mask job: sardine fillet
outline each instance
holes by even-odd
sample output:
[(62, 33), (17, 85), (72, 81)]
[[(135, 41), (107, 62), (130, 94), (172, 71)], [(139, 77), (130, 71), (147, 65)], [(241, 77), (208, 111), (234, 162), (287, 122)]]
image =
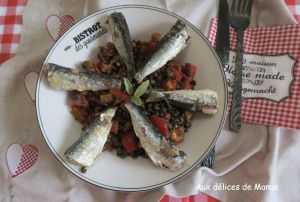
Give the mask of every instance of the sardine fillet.
[(88, 167), (92, 165), (96, 157), (102, 152), (104, 145), (106, 141), (112, 125), (112, 119), (114, 116), (117, 108), (112, 108), (107, 110), (97, 117), (88, 128), (84, 131), (79, 139), (67, 149), (65, 153), (65, 157), (71, 162), (83, 166)]
[(99, 73), (91, 72), (80, 72), (73, 69), (60, 66), (52, 63), (45, 64), (45, 70), (47, 74), (47, 79), (51, 88), (57, 89), (68, 90), (75, 90), (82, 91), (89, 90), (94, 91), (105, 90), (111, 88), (121, 88), (121, 80), (113, 78), (110, 78)]
[[(185, 107), (191, 106), (190, 110), (197, 111), (203, 111), (203, 113), (213, 114), (217, 112), (218, 106), (218, 97), (216, 92), (208, 89), (204, 89), (202, 90), (179, 90), (172, 93), (172, 91), (168, 92), (165, 93), (166, 97), (172, 102), (183, 107), (187, 106)], [(210, 109), (212, 110), (207, 110)]]
[(171, 104), (175, 105), (179, 107), (188, 109), (194, 111), (201, 111), (206, 114), (214, 114), (217, 112), (218, 108), (218, 96), (216, 92), (212, 90), (206, 89), (202, 89), (204, 90), (186, 90), (164, 91), (152, 91), (149, 93), (149, 97), (147, 98), (147, 102), (155, 102), (160, 101), (166, 99)]
[(123, 60), (126, 66), (127, 70), (127, 76), (130, 81), (135, 67), (134, 64), (134, 59), (131, 44), (131, 38), (127, 23), (125, 18), (122, 13), (116, 12), (111, 14), (110, 14), (108, 18), (109, 24), (109, 28), (112, 35), (112, 38), (115, 46), (119, 54)]
[(159, 42), (153, 53), (146, 62), (141, 68), (135, 75), (135, 79), (140, 83), (144, 78), (162, 67), (170, 60), (174, 58), (180, 51), (186, 47), (187, 43), (187, 41), (189, 38), (187, 31), (186, 26), (180, 19), (176, 23), (170, 30)]
[(185, 153), (169, 141), (156, 130), (152, 124), (142, 113), (136, 106), (130, 103), (126, 103), (125, 106), (129, 112), (134, 129), (135, 132), (140, 141), (142, 146), (154, 164), (163, 167), (168, 168), (171, 170), (176, 171), (182, 168), (186, 161), (187, 157)]

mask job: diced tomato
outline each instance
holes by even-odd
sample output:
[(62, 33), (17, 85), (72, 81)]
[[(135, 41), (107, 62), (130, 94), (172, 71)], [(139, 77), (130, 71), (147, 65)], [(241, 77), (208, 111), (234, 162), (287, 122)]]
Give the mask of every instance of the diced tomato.
[(176, 90), (177, 82), (176, 80), (164, 80), (162, 85), (165, 90), (169, 91)]
[(184, 73), (183, 72), (183, 76), (182, 81), (187, 81), (185, 80), (189, 81), (192, 81), (193, 79), (189, 77)]
[(140, 53), (143, 55), (149, 54), (148, 53), (148, 48), (146, 46), (142, 45), (140, 49)]
[(107, 42), (106, 46), (108, 47), (106, 48), (113, 49), (115, 48), (114, 43), (110, 42)]
[(95, 66), (94, 70), (99, 73), (100, 71), (100, 62), (98, 62), (94, 64), (94, 68)]
[(177, 70), (175, 70), (174, 73), (174, 75), (177, 81), (180, 81), (182, 79), (183, 75), (183, 73)]
[(186, 80), (185, 79), (184, 84), (183, 88), (187, 90), (193, 89), (191, 88), (193, 87), (190, 81)]
[(196, 65), (190, 64), (188, 65), (186, 65), (182, 67), (182, 72), (188, 76), (190, 78), (194, 79), (194, 78), (196, 74)]
[(105, 58), (107, 58), (113, 56), (114, 52), (113, 50), (109, 49), (104, 49), (102, 53), (101, 51), (102, 56)]
[(109, 42), (106, 44), (106, 46), (109, 50), (111, 53), (116, 53), (117, 51), (114, 44), (115, 43)]
[(132, 128), (132, 124), (131, 121), (127, 121), (125, 124), (124, 123), (122, 128), (123, 132), (126, 132)]
[(110, 69), (110, 65), (108, 64), (103, 64), (101, 67), (101, 72), (104, 72), (105, 73), (109, 71)]
[(109, 93), (118, 99), (122, 101), (126, 102), (130, 100), (130, 96), (126, 93), (116, 88), (111, 88), (109, 91)]
[(177, 127), (171, 134), (171, 140), (176, 143), (182, 142), (184, 138), (183, 134), (184, 130), (185, 129), (181, 127)]
[(99, 104), (99, 105), (103, 105), (103, 104), (100, 99), (101, 98), (99, 98), (95, 96), (88, 96), (87, 99), (89, 102), (93, 102)]
[(119, 122), (116, 120), (114, 120), (111, 127), (110, 132), (110, 133), (115, 134), (119, 133), (118, 132), (118, 130)]
[(81, 106), (72, 106), (71, 111), (71, 112), (77, 121), (82, 122), (86, 120), (84, 119), (86, 119), (88, 115), (85, 109)]
[(114, 101), (112, 105), (113, 106), (114, 106), (118, 105), (122, 103), (122, 100), (116, 99), (114, 99)]
[(150, 41), (149, 44), (144, 44), (144, 45), (142, 44), (140, 49), (140, 53), (143, 55), (146, 55), (152, 52), (156, 47), (158, 42), (154, 41)]
[(87, 128), (95, 119), (95, 116), (93, 115), (88, 115), (84, 122), (83, 123), (83, 129)]
[(153, 124), (162, 135), (166, 137), (167, 136), (169, 135), (169, 131), (168, 124), (166, 120), (166, 119), (159, 117), (155, 115), (152, 115), (151, 117), (151, 121)]
[(122, 145), (122, 143), (119, 139), (118, 136), (116, 136), (112, 134), (111, 137), (111, 142), (114, 147), (118, 147)]
[(74, 106), (86, 106), (88, 105), (88, 101), (85, 96), (79, 93), (74, 93), (71, 100), (71, 105)]
[(175, 130), (178, 134), (183, 135), (184, 131), (184, 128), (182, 127), (177, 127)]
[(148, 53), (152, 52), (156, 47), (157, 46), (157, 42), (155, 41), (151, 41), (149, 44), (147, 52)]
[(128, 153), (130, 153), (138, 149), (139, 148), (138, 145), (138, 140), (134, 133), (132, 132), (127, 132), (122, 135), (122, 144), (125, 149)]
[(167, 63), (167, 67), (173, 69), (177, 70), (181, 72), (181, 66), (176, 62), (172, 61)]

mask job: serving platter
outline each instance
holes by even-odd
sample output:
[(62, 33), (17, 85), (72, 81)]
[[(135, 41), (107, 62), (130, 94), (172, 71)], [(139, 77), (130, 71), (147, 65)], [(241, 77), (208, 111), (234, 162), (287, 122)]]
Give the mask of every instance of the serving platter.
[(36, 89), (36, 108), (38, 120), (42, 134), (49, 148), (58, 160), (71, 172), (80, 178), (92, 184), (108, 189), (126, 191), (143, 191), (157, 188), (181, 179), (197, 167), (213, 147), (223, 127), (226, 113), (227, 101), (227, 88), (223, 69), (216, 53), (204, 35), (194, 26), (190, 22), (175, 14), (165, 10), (153, 7), (137, 5), (123, 5), (109, 8), (99, 11), (86, 17), (77, 23), (64, 34), (54, 45), (49, 52), (43, 63), (56, 63), (62, 66), (77, 68), (86, 60), (97, 60), (97, 55), (100, 46), (104, 46), (108, 41), (112, 41), (110, 32), (106, 23), (108, 15), (114, 12), (122, 12), (127, 21), (132, 39), (141, 40), (149, 40), (152, 32), (160, 32), (163, 36), (179, 18), (187, 25), (190, 38), (188, 45), (175, 59), (181, 62), (186, 62), (198, 65), (195, 79), (197, 82), (196, 89), (208, 88), (217, 92), (219, 99), (219, 108), (218, 113), (212, 116), (197, 114), (192, 121), (192, 125), (183, 142), (178, 145), (188, 156), (187, 165), (177, 172), (155, 166), (149, 159), (140, 158), (134, 159), (130, 157), (123, 159), (108, 151), (104, 151), (96, 160), (94, 165), (85, 173), (80, 172), (80, 168), (68, 162), (63, 155), (65, 151), (81, 135), (81, 125), (74, 119), (69, 110), (67, 100), (68, 92), (54, 90), (49, 87), (42, 66)]

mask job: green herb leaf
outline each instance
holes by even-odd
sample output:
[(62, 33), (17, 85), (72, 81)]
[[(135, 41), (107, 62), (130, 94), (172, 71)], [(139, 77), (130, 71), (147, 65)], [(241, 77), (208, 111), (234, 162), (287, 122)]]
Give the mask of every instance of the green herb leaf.
[(138, 97), (135, 97), (135, 96), (130, 99), (138, 106), (142, 106), (143, 104), (142, 100)]
[(136, 90), (134, 94), (134, 97), (138, 97), (138, 98), (142, 96), (146, 91), (149, 85), (149, 80), (148, 80), (144, 82), (136, 89)]
[(122, 79), (124, 80), (125, 88), (127, 93), (130, 94), (132, 93), (132, 85), (130, 81), (126, 78)]

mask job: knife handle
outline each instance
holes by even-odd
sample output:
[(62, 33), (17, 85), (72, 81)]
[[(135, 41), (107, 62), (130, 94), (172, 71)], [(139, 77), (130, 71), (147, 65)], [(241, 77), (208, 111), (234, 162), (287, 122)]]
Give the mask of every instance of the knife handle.
[(243, 58), (243, 37), (244, 33), (243, 30), (241, 30), (237, 29), (237, 49), (236, 64), (234, 80), (233, 89), (232, 101), (230, 117), (230, 121), (229, 126), (230, 130), (237, 132), (240, 130), (241, 126), (241, 122), (242, 94), (242, 78)]

